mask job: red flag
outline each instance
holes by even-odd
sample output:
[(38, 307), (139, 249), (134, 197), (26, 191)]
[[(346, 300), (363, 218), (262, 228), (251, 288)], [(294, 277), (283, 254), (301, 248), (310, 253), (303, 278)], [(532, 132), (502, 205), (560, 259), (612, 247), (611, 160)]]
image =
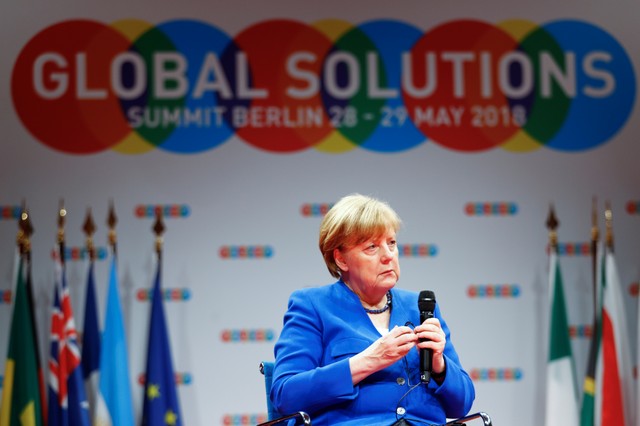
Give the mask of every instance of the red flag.
[(596, 393), (596, 413), (600, 425), (631, 426), (633, 419), (633, 402), (634, 390), (628, 331), (621, 285), (613, 253), (608, 249), (605, 256), (603, 279), (602, 336), (601, 347), (596, 378), (598, 389)]

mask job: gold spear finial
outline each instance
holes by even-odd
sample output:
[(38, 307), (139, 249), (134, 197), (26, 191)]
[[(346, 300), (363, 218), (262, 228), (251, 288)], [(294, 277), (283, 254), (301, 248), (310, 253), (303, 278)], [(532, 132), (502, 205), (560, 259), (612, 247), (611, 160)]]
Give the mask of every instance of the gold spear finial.
[(599, 239), (598, 215), (597, 212), (597, 197), (594, 196), (592, 202), (592, 221), (591, 236), (592, 242), (597, 242)]
[(28, 211), (26, 208), (26, 204), (23, 200), (18, 226), (19, 230), (18, 232), (17, 239), (18, 246), (21, 254), (30, 254), (31, 249), (31, 245), (30, 238), (34, 230), (31, 223)]
[(16, 242), (20, 253), (23, 253), (24, 249), (23, 245), (24, 243), (24, 227), (23, 218), (26, 214), (25, 200), (24, 199), (21, 206), (20, 217), (18, 223), (18, 231), (16, 237)]
[(57, 239), (59, 250), (60, 261), (64, 264), (65, 260), (65, 232), (64, 228), (65, 224), (67, 211), (64, 207), (64, 203), (63, 199), (60, 199), (58, 214), (58, 224)]
[(108, 231), (108, 237), (109, 243), (114, 253), (116, 252), (116, 248), (117, 242), (116, 232), (115, 228), (117, 223), (117, 217), (115, 211), (113, 200), (110, 200), (109, 210), (107, 219)]
[(62, 198), (59, 203), (58, 220), (58, 227), (57, 240), (59, 244), (63, 244), (65, 239), (65, 234), (64, 229), (66, 217), (67, 212), (64, 207), (64, 201)]
[(553, 204), (551, 204), (549, 210), (548, 219), (547, 217), (546, 225), (549, 231), (549, 245), (551, 250), (556, 251), (558, 247), (557, 234), (557, 229), (559, 225), (559, 222), (556, 217), (554, 209)]
[(605, 242), (608, 249), (613, 253), (614, 245), (614, 241), (612, 227), (612, 211), (609, 199), (605, 203)]
[(598, 223), (597, 202), (597, 197), (594, 196), (592, 202), (592, 217), (591, 240), (591, 271), (593, 287), (593, 296), (594, 316), (595, 320), (598, 295), (597, 297), (598, 281), (597, 275), (598, 269), (598, 248), (600, 235)]
[(88, 207), (86, 217), (83, 226), (83, 230), (86, 236), (86, 247), (91, 261), (95, 261), (95, 249), (93, 239), (93, 235), (96, 229), (96, 227), (92, 217), (91, 209), (92, 208)]
[(156, 215), (156, 219), (152, 228), (156, 236), (155, 243), (155, 248), (159, 258), (161, 255), (163, 243), (162, 235), (165, 231), (165, 227), (163, 221), (163, 215), (162, 208), (159, 207), (155, 209)]

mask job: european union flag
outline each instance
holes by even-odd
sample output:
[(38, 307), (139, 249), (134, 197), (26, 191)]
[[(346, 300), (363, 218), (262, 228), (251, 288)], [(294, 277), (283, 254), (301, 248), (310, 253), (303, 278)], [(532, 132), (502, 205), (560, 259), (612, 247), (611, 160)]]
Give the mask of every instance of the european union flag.
[(165, 425), (176, 426), (182, 425), (173, 369), (170, 346), (163, 305), (163, 300), (161, 288), (161, 275), (159, 262), (152, 294), (152, 301), (150, 321), (143, 409), (142, 425), (155, 426)]

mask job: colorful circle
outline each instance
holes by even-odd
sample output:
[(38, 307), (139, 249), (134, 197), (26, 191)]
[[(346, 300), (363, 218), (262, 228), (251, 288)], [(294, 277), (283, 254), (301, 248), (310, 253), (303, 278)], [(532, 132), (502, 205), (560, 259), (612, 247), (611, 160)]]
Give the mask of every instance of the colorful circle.
[(45, 28), (29, 40), (20, 52), (12, 70), (11, 95), (18, 118), (35, 139), (51, 149), (70, 154), (93, 154), (110, 149), (125, 154), (140, 154), (156, 148), (172, 153), (194, 154), (213, 149), (235, 137), (260, 150), (277, 153), (293, 153), (313, 148), (319, 151), (337, 153), (359, 148), (382, 153), (401, 152), (429, 141), (458, 152), (479, 152), (499, 147), (520, 153), (544, 146), (558, 151), (580, 152), (598, 147), (610, 140), (626, 124), (635, 103), (636, 81), (632, 62), (623, 46), (608, 32), (586, 21), (560, 20), (541, 25), (512, 19), (497, 25), (477, 20), (452, 20), (424, 32), (402, 21), (372, 20), (357, 25), (331, 19), (310, 24), (282, 18), (255, 23), (232, 37), (209, 23), (196, 20), (174, 20), (154, 25), (138, 20), (117, 21), (109, 25), (90, 20), (66, 20)]

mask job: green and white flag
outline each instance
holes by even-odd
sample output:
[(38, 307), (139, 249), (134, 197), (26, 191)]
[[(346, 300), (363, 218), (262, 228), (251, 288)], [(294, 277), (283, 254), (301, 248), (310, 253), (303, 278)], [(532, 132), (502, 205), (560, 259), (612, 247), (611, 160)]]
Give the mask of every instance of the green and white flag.
[(40, 396), (40, 384), (38, 379), (37, 356), (32, 326), (32, 319), (24, 275), (22, 259), (18, 268), (18, 274), (9, 339), (9, 348), (5, 368), (5, 373), (0, 406), (0, 426), (39, 426), (43, 424)]
[(578, 426), (578, 407), (577, 386), (574, 362), (572, 354), (567, 311), (565, 301), (562, 276), (557, 255), (552, 249), (549, 265), (549, 287), (550, 301), (548, 358), (547, 364), (546, 403), (546, 413), (545, 426)]

